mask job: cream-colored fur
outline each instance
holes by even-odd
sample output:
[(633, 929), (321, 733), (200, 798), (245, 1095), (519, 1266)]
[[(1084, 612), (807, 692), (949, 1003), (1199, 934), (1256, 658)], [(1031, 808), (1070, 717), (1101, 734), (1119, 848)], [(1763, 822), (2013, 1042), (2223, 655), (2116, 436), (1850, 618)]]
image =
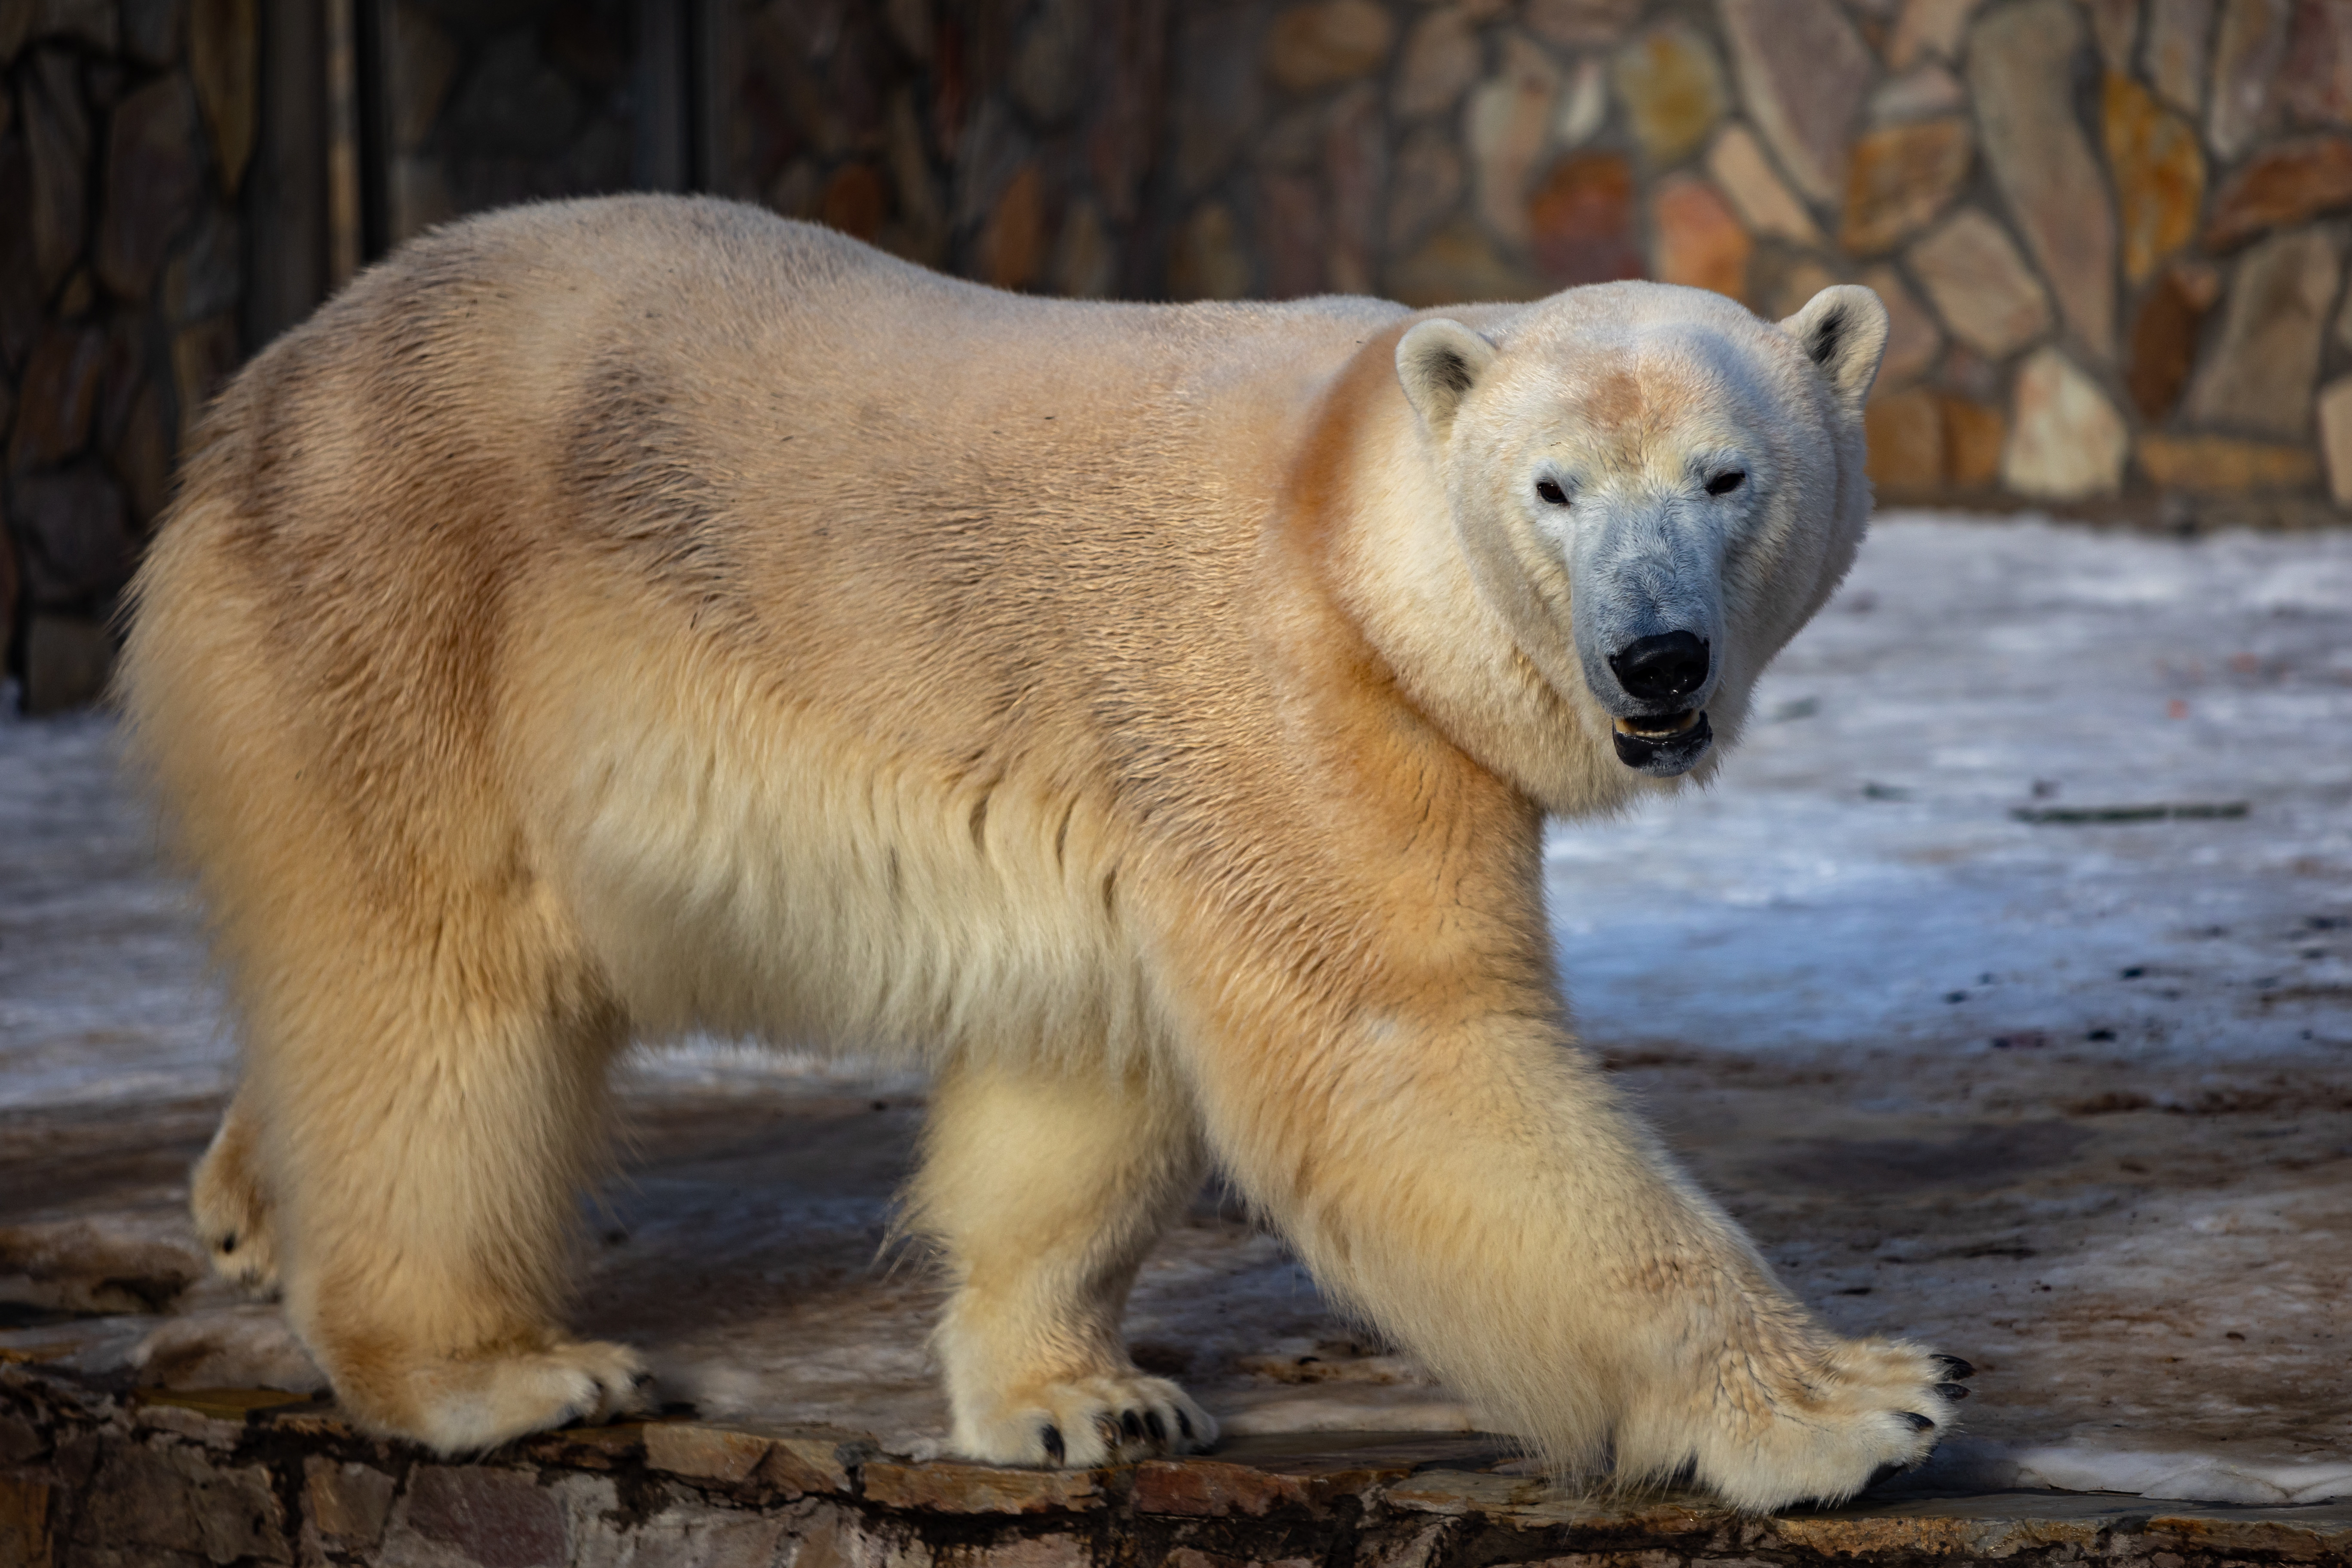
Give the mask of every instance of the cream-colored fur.
[[(961, 1452), (997, 1462), (1087, 1464), (1213, 1441), (1209, 1415), (1127, 1360), (1118, 1312), (1141, 1257), (1213, 1161), (1287, 1235), (1322, 1281), (1566, 1469), (1639, 1479), (1685, 1468), (1744, 1507), (1849, 1495), (1883, 1466), (1916, 1461), (1951, 1415), (1936, 1359), (1909, 1344), (1839, 1341), (1788, 1296), (1740, 1232), (1671, 1163), (1573, 1040), (1551, 956), (1539, 870), (1540, 822), (1678, 785), (1622, 763), (1572, 635), (1637, 613), (1634, 577), (1663, 573), (1717, 621), (1706, 712), (1727, 742), (1759, 669), (1836, 584), (1864, 524), (1859, 412), (1885, 330), (1874, 298), (1837, 289), (1781, 328), (1696, 291), (1627, 284), (1423, 319), (1369, 300), (1160, 309), (1027, 300), (933, 276), (822, 231), (711, 201), (637, 198), (519, 208), (415, 242), (262, 355), (220, 399), (140, 581), (122, 684), (135, 742), (201, 880), (245, 1032), (244, 1086), (196, 1181), (196, 1214), (231, 1270), (270, 1282), (354, 1417), (451, 1452), (642, 1403), (635, 1358), (560, 1328), (571, 1216), (600, 1158), (606, 1068), (625, 1041), (699, 1028), (890, 1054), (930, 1064), (938, 1089), (910, 1222), (938, 1244), (953, 1290), (937, 1339)], [(1594, 527), (1667, 553), (1574, 577)], [(1728, 500), (1699, 488), (1735, 458), (1748, 480)], [(1538, 472), (1575, 491), (1549, 512), (1526, 489)]]

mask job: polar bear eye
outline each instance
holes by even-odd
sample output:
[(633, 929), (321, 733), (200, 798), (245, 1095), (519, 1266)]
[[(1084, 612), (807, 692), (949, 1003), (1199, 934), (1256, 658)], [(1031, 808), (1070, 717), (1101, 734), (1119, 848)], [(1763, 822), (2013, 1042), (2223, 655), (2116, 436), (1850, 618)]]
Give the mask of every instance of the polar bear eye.
[(1718, 496), (1728, 494), (1738, 488), (1747, 478), (1743, 470), (1730, 470), (1719, 475), (1709, 480), (1706, 488), (1709, 494)]
[(1535, 489), (1539, 498), (1548, 504), (1555, 506), (1566, 506), (1569, 502), (1564, 491), (1559, 484), (1549, 479), (1538, 480)]

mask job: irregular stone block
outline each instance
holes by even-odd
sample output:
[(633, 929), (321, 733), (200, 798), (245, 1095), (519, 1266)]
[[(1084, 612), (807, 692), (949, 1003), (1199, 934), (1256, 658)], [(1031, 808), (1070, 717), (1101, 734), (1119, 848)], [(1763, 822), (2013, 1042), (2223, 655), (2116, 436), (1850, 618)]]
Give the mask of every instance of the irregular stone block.
[(1092, 85), (1084, 68), (1090, 32), (1090, 15), (1085, 0), (1049, 0), (1035, 10), (1022, 31), (1008, 73), (1008, 88), (1015, 101), (1041, 126), (1058, 125), (1076, 110), (1086, 90)]
[(2134, 322), (2126, 387), (2141, 417), (2153, 425), (2168, 417), (2191, 374), (2203, 319), (2218, 294), (2219, 278), (2210, 268), (2176, 266), (2168, 269), (2150, 289)]
[[(35, 611), (27, 620), (25, 637), (23, 706), (26, 716), (40, 717), (68, 711), (95, 703), (104, 692), (111, 673), (115, 650), (102, 623), (94, 617)], [(142, 1568), (164, 1562), (164, 1549), (142, 1541), (117, 1549), (119, 1562)], [(184, 1561), (201, 1561), (192, 1554)]]
[(1770, 319), (1784, 320), (1797, 312), (1822, 289), (1843, 280), (1816, 260), (1809, 258), (1787, 258), (1766, 252), (1755, 258), (1751, 269), (1750, 288), (1759, 303), (1759, 313)]
[(237, 193), (254, 146), (257, 130), (257, 31), (258, 0), (193, 0), (188, 37), (188, 66), (211, 135), (223, 190), (232, 197)]
[(20, 476), (15, 484), (16, 506), (8, 521), (25, 552), (25, 581), (36, 609), (84, 610), (105, 600), (130, 579), (137, 550), (121, 491), (94, 463), (85, 463), (70, 468)]
[(1384, 1466), (1349, 1457), (1320, 1460), (1311, 1458), (1274, 1469), (1211, 1459), (1145, 1462), (1134, 1469), (1130, 1504), (1139, 1513), (1202, 1517), (1262, 1517), (1279, 1510), (1301, 1510), (1320, 1514), (1342, 1498), (1364, 1499), (1385, 1485), (1404, 1479), (1410, 1465)]
[(1491, 231), (1507, 243), (1525, 244), (1530, 237), (1527, 184), (1534, 161), (1548, 141), (1555, 100), (1560, 85), (1559, 72), (1542, 50), (1523, 38), (1507, 38), (1500, 70), (1472, 92), (1465, 113), (1465, 138), (1469, 154), (1477, 211)]
[(1718, 0), (1743, 103), (1800, 190), (1813, 201), (1827, 203), (1838, 197), (1843, 183), (1848, 138), (1874, 75), (1872, 52), (1832, 0)]
[(2152, 0), (2142, 47), (2143, 70), (2158, 93), (2176, 109), (2192, 117), (2201, 114), (2208, 48), (2215, 0)]
[(88, 441), (100, 382), (106, 338), (94, 329), (58, 325), (49, 327), (36, 342), (27, 359), (21, 385), (22, 408), (12, 430), (7, 450), (8, 467), (14, 470), (60, 464), (82, 449)]
[(1754, 232), (1788, 240), (1807, 248), (1820, 248), (1826, 241), (1801, 202), (1787, 187), (1771, 168), (1759, 142), (1744, 125), (1734, 124), (1716, 139), (1706, 158), (1706, 170)]
[[(564, 76), (540, 55), (532, 30), (520, 29), (498, 36), (484, 47), (446, 113), (446, 127), (451, 144), (465, 147), (475, 156), (534, 160), (553, 159), (567, 150), (577, 134), (585, 106)], [(821, 143), (828, 140), (824, 126), (812, 127)]]
[(462, 56), (441, 25), (421, 5), (399, 3), (394, 8), (390, 35), (389, 109), (395, 151), (413, 152), (423, 146), (431, 132), (461, 67)]
[(1634, 231), (1634, 184), (1632, 167), (1622, 154), (1608, 152), (1573, 153), (1556, 163), (1528, 203), (1528, 223), (1538, 270), (1554, 288), (1642, 277), (1645, 268)]
[(141, 384), (131, 400), (121, 436), (108, 455), (111, 468), (125, 488), (134, 530), (143, 535), (167, 502), (173, 455), (173, 437), (164, 414), (162, 395), (152, 380)]
[(2269, 228), (2299, 223), (2352, 202), (2352, 141), (2341, 136), (2322, 136), (2285, 142), (2258, 153), (2220, 192), (2203, 239), (2208, 248), (2219, 251), (2231, 249)]
[(1930, 54), (1956, 63), (1960, 56), (1960, 43), (1968, 23), (1982, 0), (1906, 0), (1886, 48), (1888, 65), (1897, 70), (1907, 70)]
[(2307, 437), (2327, 311), (2335, 299), (2342, 268), (2334, 238), (2319, 230), (2303, 230), (2272, 237), (2246, 252), (2228, 289), (2221, 332), (2190, 388), (2187, 412), (2199, 423), (2294, 440)]
[(2130, 73), (2145, 0), (2083, 0), (2103, 64), (2110, 73)]
[(646, 1462), (653, 1468), (688, 1479), (730, 1486), (751, 1485), (764, 1493), (787, 1496), (849, 1492), (856, 1468), (874, 1452), (871, 1441), (840, 1435), (689, 1423), (648, 1423), (643, 1429)]
[(30, 69), (22, 74), (19, 103), (31, 178), (30, 221), (39, 296), (46, 301), (82, 252), (87, 225), (88, 173), (92, 154), (90, 122), (80, 94), (79, 63), (69, 52), (54, 47), (34, 50)]
[(977, 238), (982, 277), (995, 288), (1017, 290), (1030, 287), (1041, 275), (1045, 260), (1044, 201), (1043, 175), (1034, 162), (1024, 163), (1006, 183)]
[(1640, 16), (1643, 0), (1528, 0), (1523, 19), (1529, 31), (1548, 42), (1564, 47), (1614, 44)]
[(864, 1465), (861, 1474), (865, 1498), (887, 1508), (933, 1510), (952, 1513), (1036, 1513), (1097, 1510), (1107, 1506), (1098, 1472), (1029, 1470), (944, 1461), (913, 1464), (879, 1460)]
[(1605, 72), (1599, 59), (1587, 58), (1576, 66), (1560, 97), (1554, 124), (1554, 139), (1564, 148), (1574, 148), (1591, 141), (1606, 121), (1609, 101)]
[(1663, 281), (1709, 289), (1738, 300), (1746, 297), (1748, 264), (1754, 244), (1720, 195), (1706, 180), (1683, 173), (1661, 182), (1652, 201), (1653, 229), (1656, 249), (1655, 277)]
[(180, 331), (173, 339), (173, 365), (181, 421), (181, 439), (184, 446), (194, 421), (213, 395), (235, 370), (239, 359), (237, 338), (234, 320), (224, 315)]
[(2118, 492), (2130, 438), (2124, 420), (2095, 382), (2055, 347), (2043, 347), (2027, 358), (2019, 374), (2013, 395), (2014, 416), (2000, 466), (2003, 483), (2021, 496), (2050, 500), (2078, 500)]
[(2231, 162), (2247, 151), (2266, 127), (2271, 101), (2271, 86), (2284, 60), (2288, 33), (2288, 0), (2225, 0), (2214, 47), (2211, 89), (2207, 117), (2207, 137), (2223, 162)]
[(1853, 148), (1848, 174), (1843, 219), (1839, 235), (1840, 245), (1850, 253), (1867, 256), (1888, 251), (1927, 226), (1949, 205), (1968, 175), (1973, 158), (1973, 140), (1964, 119), (1953, 118), (1885, 127), (1864, 135)]
[(1385, 290), (1394, 299), (1415, 308), (1486, 300), (1524, 300), (1547, 292), (1541, 282), (1502, 255), (1482, 228), (1465, 216), (1439, 226), (1416, 249), (1389, 266), (1385, 277)]
[(1649, 163), (1661, 167), (1675, 163), (1700, 146), (1726, 107), (1726, 86), (1715, 53), (1703, 36), (1683, 24), (1671, 24), (1649, 30), (1615, 53), (1612, 68), (1617, 97), (1626, 109), (1629, 123)]
[(0, 1563), (21, 1564), (26, 1568), (48, 1568), (55, 1563), (51, 1522), (61, 1489), (47, 1482), (0, 1474)]
[(181, 23), (186, 19), (187, 0), (122, 0), (122, 51), (143, 66), (168, 66), (180, 58)]
[(315, 1533), (320, 1545), (338, 1552), (367, 1552), (380, 1542), (394, 1500), (395, 1485), (393, 1476), (368, 1466), (311, 1455), (305, 1458), (304, 1510), (307, 1531)]
[(1109, 297), (1117, 288), (1117, 252), (1098, 204), (1084, 197), (1071, 203), (1064, 217), (1048, 268), (1049, 291), (1066, 298), (1101, 299)]
[(1181, 10), (1177, 25), (1172, 98), (1175, 109), (1173, 164), (1179, 191), (1187, 197), (1202, 194), (1220, 176), (1255, 133), (1262, 117), (1265, 74), (1258, 62), (1259, 15), (1244, 7), (1200, 6)]
[(475, 1466), (420, 1465), (410, 1472), (405, 1497), (398, 1503), (386, 1543), (386, 1556), (395, 1555), (404, 1534), (450, 1549), (488, 1568), (558, 1568), (567, 1561), (563, 1512), (555, 1498), (529, 1474)]
[(197, 162), (197, 122), (194, 99), (183, 79), (168, 76), (128, 96), (111, 116), (104, 185), (105, 205), (93, 262), (99, 278), (118, 298), (142, 300), (154, 284), (167, 250), (195, 216), (203, 175)]
[(1370, 293), (1374, 289), (1381, 209), (1388, 187), (1388, 141), (1378, 89), (1369, 82), (1342, 89), (1328, 106), (1321, 162), (1327, 198), (1324, 209), (1328, 229), (1327, 272), (1329, 288), (1343, 293)]
[(1890, 330), (1878, 380), (1879, 385), (1895, 386), (1924, 374), (1934, 365), (1944, 341), (1932, 315), (1921, 305), (1893, 268), (1882, 265), (1867, 270), (1858, 280), (1879, 295), (1889, 314)]
[(1394, 23), (1387, 9), (1373, 0), (1311, 0), (1282, 13), (1268, 31), (1265, 52), (1265, 69), (1276, 83), (1291, 92), (1306, 92), (1372, 73), (1386, 60), (1394, 40)]
[(1946, 473), (1942, 399), (1929, 389), (1915, 388), (1874, 398), (1865, 409), (1866, 470), (1874, 485), (1884, 494), (1898, 496), (1927, 493), (1941, 487)]
[(2321, 448), (2326, 463), (2331, 498), (2337, 507), (2352, 509), (2352, 375), (2331, 383), (2319, 393), (2316, 407)]
[(241, 227), (225, 208), (207, 207), (185, 247), (165, 268), (163, 300), (166, 319), (177, 326), (235, 310), (242, 292)]
[(1168, 266), (1168, 282), (1171, 297), (1176, 300), (1242, 299), (1249, 292), (1251, 271), (1249, 261), (1239, 247), (1233, 213), (1221, 202), (1202, 203), (1178, 229), (1171, 245)]
[(1447, 6), (1425, 14), (1412, 26), (1403, 48), (1392, 100), (1398, 116), (1409, 120), (1440, 114), (1451, 110), (1483, 70), (1483, 47), (1474, 20), (1460, 7)]
[(2296, 0), (2284, 61), (2273, 88), (2279, 103), (2291, 116), (2307, 123), (2352, 123), (2352, 9), (2335, 0)]
[(19, 39), (26, 36), (76, 38), (102, 54), (115, 53), (121, 47), (116, 5), (110, 0), (21, 0), (8, 8), (20, 14), (0, 25), (0, 37), (13, 31)]
[(1268, 170), (1257, 176), (1255, 237), (1264, 270), (1264, 297), (1278, 300), (1306, 297), (1327, 291), (1326, 255), (1327, 231), (1316, 183), (1305, 175)]
[(198, 1554), (218, 1564), (244, 1560), (282, 1564), (292, 1562), (283, 1510), (266, 1468), (224, 1466), (201, 1449), (136, 1446), (121, 1448), (107, 1458), (88, 1491), (76, 1531), (76, 1544), (100, 1552), (119, 1552), (137, 1562), (140, 1550), (164, 1549)]
[(1391, 248), (1402, 249), (1419, 239), (1435, 221), (1451, 211), (1462, 196), (1465, 174), (1451, 136), (1436, 127), (1423, 127), (1409, 132), (1396, 156), (1388, 205), (1387, 238)]
[(2128, 77), (2111, 74), (2105, 79), (2103, 99), (2103, 137), (2120, 210), (2125, 277), (2135, 285), (2147, 279), (2160, 262), (2188, 242), (2193, 232), (2204, 196), (2205, 163), (2195, 128), (2186, 118), (2165, 110), (2146, 88)]
[(2069, 327), (2102, 359), (2115, 350), (2115, 226), (2105, 179), (2073, 113), (2074, 59), (2085, 44), (2081, 16), (2072, 0), (2027, 0), (1990, 15), (1972, 35), (1965, 74), (1975, 97), (1984, 154)]
[(1964, 209), (1910, 248), (1906, 258), (1951, 335), (1990, 358), (2001, 359), (2044, 333), (2052, 324), (2048, 297), (2005, 233), (1990, 219), (1972, 207)]
[(1965, 112), (1967, 107), (1966, 91), (1955, 76), (1941, 65), (1930, 60), (1885, 83), (1870, 96), (1867, 116), (1874, 124), (1892, 124)]
[(2160, 487), (2196, 493), (2221, 494), (2304, 489), (2317, 482), (2319, 460), (2308, 447), (2253, 442), (2219, 436), (2152, 433), (2142, 437), (2135, 455), (2142, 469)]
[(1391, 1509), (1453, 1517), (1497, 1513), (1541, 1500), (1549, 1489), (1542, 1479), (1433, 1468), (1414, 1474), (1385, 1489), (1382, 1501)]
[(2007, 420), (2000, 405), (1947, 395), (1942, 401), (1947, 486), (1956, 489), (1973, 489), (1990, 486), (1998, 478), (2007, 431)]

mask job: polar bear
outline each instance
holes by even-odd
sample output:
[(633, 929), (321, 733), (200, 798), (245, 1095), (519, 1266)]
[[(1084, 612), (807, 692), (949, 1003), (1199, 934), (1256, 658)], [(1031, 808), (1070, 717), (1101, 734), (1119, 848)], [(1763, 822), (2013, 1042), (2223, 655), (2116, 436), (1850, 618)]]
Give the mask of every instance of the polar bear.
[(935, 1340), (961, 1454), (1005, 1465), (1088, 1466), (1213, 1443), (1210, 1414), (1129, 1360), (1118, 1319), (1139, 1260), (1213, 1163), (1288, 1237), (1317, 1279), (1566, 1473), (1695, 1477), (1742, 1508), (1847, 1496), (1948, 1429), (1965, 1365), (1908, 1343), (1836, 1338), (1785, 1291), (1743, 1233), (1672, 1162), (1575, 1041), (1555, 967), (1540, 873), (1542, 824), (1702, 778), (1741, 726), (1758, 673), (1840, 582), (1868, 512), (1860, 416), (1887, 330), (1868, 290), (1832, 287), (1777, 326), (1712, 293), (1633, 282), (1433, 314), (1363, 299), (1169, 307), (1035, 300), (941, 278), (825, 231), (709, 199), (630, 197), (511, 209), (419, 238), (258, 357), (217, 402), (138, 581), (121, 687), (132, 738), (196, 873), (243, 1034), (242, 1087), (196, 1181), (196, 1215), (230, 1272), (281, 1279), (286, 1312), (355, 1420), (453, 1453), (641, 1405), (638, 1359), (562, 1328), (568, 1233), (602, 1146), (607, 1068), (625, 1042), (698, 1029), (919, 1059), (936, 1084), (908, 1223), (936, 1244), (950, 1291)]

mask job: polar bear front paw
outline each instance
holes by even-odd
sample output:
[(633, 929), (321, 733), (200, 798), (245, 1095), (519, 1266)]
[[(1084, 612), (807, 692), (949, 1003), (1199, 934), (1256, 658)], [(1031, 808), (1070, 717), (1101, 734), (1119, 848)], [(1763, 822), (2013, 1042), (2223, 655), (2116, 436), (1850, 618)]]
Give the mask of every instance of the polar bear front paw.
[(1873, 1340), (1836, 1343), (1795, 1377), (1756, 1376), (1743, 1387), (1729, 1378), (1717, 1384), (1717, 1418), (1694, 1453), (1696, 1479), (1738, 1509), (1762, 1512), (1801, 1503), (1833, 1506), (1892, 1475), (1916, 1467), (1957, 1425), (1957, 1406), (1969, 1393), (1961, 1382), (1975, 1371), (1967, 1362), (1902, 1342)]
[(993, 1464), (1034, 1468), (1079, 1468), (1205, 1450), (1216, 1440), (1215, 1421), (1174, 1382), (1129, 1373), (1036, 1385), (997, 1402), (990, 1412), (959, 1419), (952, 1447), (965, 1457)]

